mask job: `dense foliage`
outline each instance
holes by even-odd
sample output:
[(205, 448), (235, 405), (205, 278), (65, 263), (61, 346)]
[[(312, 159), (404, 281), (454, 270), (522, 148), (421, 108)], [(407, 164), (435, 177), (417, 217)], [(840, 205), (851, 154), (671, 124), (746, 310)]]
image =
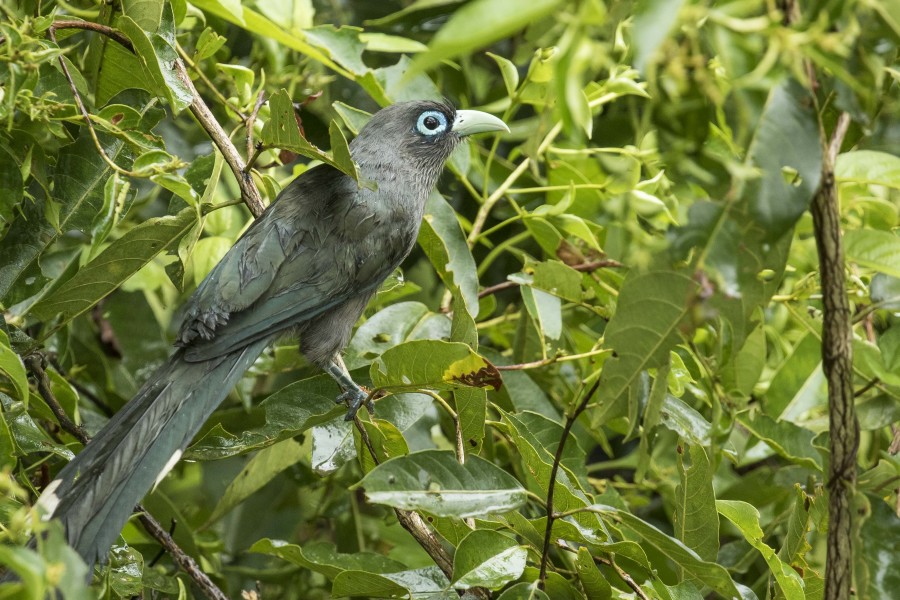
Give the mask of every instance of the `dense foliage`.
[[(346, 143), (378, 106), (411, 98), (443, 98), (503, 116), (513, 132), (474, 140), (459, 150), (426, 211), (418, 248), (367, 308), (345, 356), (354, 376), (386, 394), (358, 424), (344, 422), (333, 382), (305, 363), (289, 337), (263, 355), (196, 438), (182, 461), (142, 504), (229, 597), (255, 593), (264, 598), (428, 597), (554, 598), (822, 598), (828, 508), (828, 406), (821, 359), (822, 297), (810, 204), (820, 185), (826, 146), (843, 112), (851, 119), (835, 167), (847, 260), (845, 293), (853, 308), (853, 376), (861, 437), (853, 515), (854, 587), (858, 598), (897, 597), (900, 380), (900, 131), (897, 63), (900, 11), (893, 0), (732, 1), (390, 0), (198, 0), (26, 1), (0, 6), (0, 302), (6, 322), (0, 328), (0, 562), (22, 581), (0, 585), (0, 597), (42, 598), (58, 585), (66, 598), (200, 596), (197, 585), (134, 519), (88, 588), (83, 563), (64, 545), (58, 525), (39, 521), (31, 505), (53, 476), (82, 446), (73, 423), (93, 435), (168, 355), (183, 301), (252, 220), (232, 171), (195, 108), (205, 102), (252, 170), (248, 185), (268, 202), (313, 160), (325, 160), (352, 174)], [(437, 534), (438, 549), (421, 545), (423, 531)], [(46, 532), (34, 548), (26, 544), (35, 530)], [(399, 522), (418, 516), (410, 534)]]

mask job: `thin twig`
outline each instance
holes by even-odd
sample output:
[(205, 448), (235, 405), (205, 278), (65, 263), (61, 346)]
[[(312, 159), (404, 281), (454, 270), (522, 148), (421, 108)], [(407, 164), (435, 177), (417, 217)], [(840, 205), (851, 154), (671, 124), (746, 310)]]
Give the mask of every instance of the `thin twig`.
[(647, 595), (633, 579), (630, 574), (625, 571), (615, 562), (614, 558), (611, 558), (610, 562), (612, 567), (613, 567), (621, 579), (634, 591), (637, 596), (643, 600), (649, 600)]
[(509, 365), (495, 365), (498, 371), (512, 371), (534, 369), (560, 362), (564, 362), (588, 358), (611, 352), (609, 349), (600, 349), (584, 353), (571, 355), (558, 354), (554, 356), (539, 360), (526, 363), (521, 363)]
[(552, 535), (552, 527), (557, 515), (554, 511), (554, 500), (556, 479), (566, 442), (573, 426), (580, 415), (587, 407), (599, 387), (600, 379), (598, 378), (573, 412), (567, 417), (554, 459), (551, 470), (549, 479), (546, 508), (547, 514), (547, 522), (545, 530), (544, 543), (541, 555), (539, 586), (543, 590), (546, 579), (548, 561)]
[[(226, 596), (199, 567), (195, 560), (181, 549), (174, 540), (155, 518), (151, 516), (143, 506), (139, 505), (134, 510), (139, 513), (139, 519), (147, 532), (171, 555), (173, 559), (192, 579), (209, 600), (229, 600)], [(26, 358), (27, 364), (35, 379), (38, 391), (42, 398), (54, 413), (62, 428), (71, 434), (86, 447), (90, 442), (90, 438), (83, 429), (74, 423), (68, 416), (52, 392), (49, 379), (43, 367), (43, 357), (37, 353)]]

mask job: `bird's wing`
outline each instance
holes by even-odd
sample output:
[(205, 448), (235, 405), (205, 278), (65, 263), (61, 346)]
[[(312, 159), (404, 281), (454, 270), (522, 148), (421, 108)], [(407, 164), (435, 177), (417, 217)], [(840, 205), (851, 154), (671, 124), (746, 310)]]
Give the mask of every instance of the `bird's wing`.
[(358, 280), (354, 240), (346, 238), (362, 235), (367, 228), (353, 226), (354, 221), (368, 221), (368, 215), (350, 200), (356, 196), (358, 189), (354, 181), (324, 164), (300, 176), (245, 233), (214, 268), (191, 298), (177, 343), (186, 348), (185, 358), (192, 361), (207, 360), (227, 353), (281, 330), (308, 320), (356, 295), (370, 291), (380, 280), (369, 277)]

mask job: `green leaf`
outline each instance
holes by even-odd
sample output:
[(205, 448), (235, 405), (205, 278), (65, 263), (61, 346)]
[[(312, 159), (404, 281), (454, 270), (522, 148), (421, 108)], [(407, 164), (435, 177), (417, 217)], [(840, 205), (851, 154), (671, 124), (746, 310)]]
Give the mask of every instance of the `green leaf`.
[(244, 500), (262, 488), (281, 472), (300, 461), (306, 453), (300, 444), (292, 439), (287, 439), (283, 441), (263, 449), (250, 460), (229, 484), (212, 513), (207, 520), (204, 529), (216, 521)]
[(767, 240), (775, 240), (791, 229), (796, 221), (807, 209), (819, 185), (822, 165), (822, 152), (817, 117), (808, 91), (793, 80), (788, 80), (773, 89), (769, 96), (749, 151), (748, 162), (758, 170), (759, 176), (748, 183), (743, 196), (749, 204), (751, 217), (765, 230)]
[(360, 131), (371, 118), (372, 114), (339, 101), (335, 101), (332, 105), (335, 110), (341, 118), (346, 126), (354, 135), (358, 135)]
[(452, 5), (460, 4), (465, 0), (416, 0), (398, 11), (377, 19), (367, 20), (366, 24), (372, 26), (384, 26), (406, 18), (415, 13), (448, 7)]
[(790, 566), (778, 558), (773, 549), (763, 542), (764, 534), (759, 522), (760, 515), (756, 508), (746, 502), (725, 500), (717, 500), (716, 505), (720, 514), (728, 519), (737, 527), (748, 542), (761, 553), (774, 577), (777, 584), (786, 599), (804, 598), (804, 589), (802, 579)]
[(554, 11), (561, 0), (534, 0), (524, 3), (514, 0), (473, 0), (454, 12), (451, 17), (432, 39), (427, 52), (417, 55), (413, 62), (411, 74), (417, 73), (434, 66), (445, 60), (474, 51), (542, 19)]
[(890, 232), (868, 229), (855, 229), (847, 231), (844, 235), (845, 251), (847, 259), (860, 265), (896, 278), (900, 278), (900, 237)]
[(811, 501), (809, 496), (805, 493), (800, 484), (794, 484), (794, 500), (791, 509), (782, 545), (778, 553), (779, 558), (789, 565), (805, 564), (803, 558), (811, 548), (806, 536), (809, 530), (810, 514), (809, 506)]
[(373, 384), (379, 388), (387, 388), (393, 390), (413, 390), (422, 388), (447, 389), (461, 385), (475, 387), (491, 387), (498, 390), (502, 384), (499, 372), (489, 361), (474, 352), (464, 343), (430, 340), (415, 340), (406, 342), (387, 350), (373, 362), (370, 372)]
[(609, 600), (612, 596), (612, 588), (598, 568), (587, 548), (581, 546), (578, 550), (575, 566), (578, 577), (585, 591), (587, 597), (591, 600)]
[(713, 484), (713, 472), (705, 449), (697, 445), (688, 445), (685, 449), (690, 459), (690, 465), (685, 467), (684, 461), (685, 451), (678, 452), (678, 462), (679, 482), (676, 488), (675, 520), (675, 532), (677, 537), (706, 561), (715, 561), (719, 548), (719, 531)]
[(527, 550), (510, 537), (492, 530), (475, 530), (465, 537), (456, 548), (453, 561), (453, 587), (459, 589), (469, 589), (473, 587), (480, 587), (497, 590), (509, 582), (518, 579), (523, 572), (526, 565)]
[(465, 387), (454, 390), (453, 394), (462, 438), (467, 454), (476, 454), (480, 451), (485, 435), (485, 421), (487, 417), (487, 390), (476, 388)]
[(900, 551), (900, 520), (889, 505), (879, 496), (865, 495), (865, 503), (869, 505), (869, 515), (855, 536), (854, 545), (856, 558), (854, 571), (857, 594), (859, 598), (891, 598), (900, 587), (900, 576), (894, 559)]
[(331, 24), (309, 28), (304, 31), (307, 40), (312, 44), (325, 51), (331, 59), (355, 75), (360, 75), (369, 70), (362, 60), (362, 52), (366, 49), (366, 45), (360, 38), (360, 34), (363, 30), (357, 27), (344, 26), (337, 28)]
[(425, 598), (439, 600), (451, 600), (459, 596), (447, 590), (449, 582), (441, 570), (436, 565), (419, 569), (385, 573), (379, 575), (361, 571), (344, 571), (335, 577), (332, 592), (333, 597), (355, 597), (364, 596), (374, 598), (399, 597), (404, 598)]
[(201, 33), (195, 44), (195, 54), (194, 58), (195, 62), (203, 60), (212, 56), (227, 42), (227, 38), (219, 34), (209, 27), (206, 27)]
[(514, 477), (491, 463), (477, 456), (469, 456), (464, 465), (460, 465), (451, 451), (427, 450), (392, 459), (381, 464), (365, 476), (358, 486), (363, 488), (369, 501), (407, 510), (421, 510), (441, 516), (472, 517), (492, 513), (502, 513), (522, 506), (526, 499), (525, 491)]
[(439, 192), (435, 191), (429, 195), (418, 239), (420, 245), (437, 271), (438, 275), (451, 292), (458, 293), (464, 302), (464, 308), (473, 319), (479, 312), (477, 268), (455, 212)]
[(408, 589), (384, 576), (362, 571), (346, 571), (339, 574), (335, 579), (332, 589), (332, 597), (351, 597), (363, 594), (367, 597), (382, 598), (404, 598), (411, 597)]
[(352, 370), (370, 363), (384, 352), (409, 340), (429, 339), (434, 340), (447, 340), (450, 335), (450, 321), (445, 315), (431, 312), (425, 305), (418, 302), (402, 302), (388, 306), (371, 316), (356, 331), (346, 351), (345, 364)]
[(606, 328), (605, 345), (613, 350), (613, 357), (604, 362), (598, 396), (600, 407), (592, 413), (592, 421), (595, 425), (601, 422), (645, 370), (659, 367), (668, 360), (670, 351), (679, 340), (679, 327), (692, 309), (698, 289), (696, 282), (684, 274), (673, 271), (652, 271), (646, 273), (629, 276), (623, 285), (619, 295), (617, 311)]
[(517, 67), (509, 59), (490, 52), (485, 53), (496, 62), (499, 68), (506, 88), (507, 93), (511, 98), (514, 94), (519, 84), (519, 75)]
[(27, 375), (23, 362), (16, 352), (11, 348), (8, 337), (4, 331), (0, 330), (0, 374), (5, 375), (12, 384), (18, 398), (27, 406), (29, 395)]
[(624, 526), (671, 560), (682, 569), (688, 578), (706, 585), (727, 598), (743, 598), (727, 570), (718, 564), (704, 560), (680, 541), (666, 534), (654, 526), (626, 511), (607, 506), (595, 505), (594, 507), (610, 526)]
[(543, 344), (545, 336), (553, 340), (559, 340), (563, 330), (562, 319), (562, 304), (559, 298), (544, 291), (527, 286), (520, 286), (520, 292), (526, 309), (531, 317)]
[(343, 172), (356, 180), (358, 175), (350, 157), (346, 140), (335, 124), (330, 127), (330, 136), (334, 155), (329, 155), (313, 145), (302, 135), (291, 99), (286, 90), (282, 89), (271, 96), (269, 100), (270, 110), (270, 118), (266, 123), (260, 135), (260, 140), (266, 145), (290, 151), (328, 164)]
[(869, 150), (857, 150), (838, 155), (835, 167), (835, 176), (838, 182), (849, 182), (883, 186), (895, 189), (900, 189), (900, 157), (884, 152)]
[(367, 33), (360, 33), (359, 38), (365, 45), (367, 51), (383, 52), (390, 53), (413, 53), (422, 52), (427, 50), (427, 46), (415, 40), (399, 36), (372, 32)]
[(679, 11), (684, 4), (684, 0), (640, 0), (637, 5), (633, 28), (633, 41), (635, 48), (634, 66), (640, 71), (646, 73), (647, 66), (660, 47), (667, 38), (677, 21)]
[(127, 232), (93, 260), (82, 268), (69, 280), (35, 305), (31, 312), (40, 319), (48, 320), (56, 316), (60, 317), (59, 326), (88, 310), (113, 291), (156, 256), (174, 245), (197, 221), (196, 209), (186, 208), (176, 215), (149, 219)]
[(173, 65), (181, 60), (175, 48), (173, 15), (171, 5), (165, 4), (159, 29), (155, 32), (145, 32), (135, 20), (127, 16), (120, 17), (116, 24), (119, 29), (129, 37), (142, 66), (153, 83), (153, 90), (157, 95), (166, 99), (176, 115), (189, 106), (193, 100), (193, 95), (189, 87), (181, 78)]
[[(65, 446), (55, 442), (49, 436), (35, 421), (28, 412), (25, 402), (18, 402), (0, 391), (0, 405), (2, 409), (0, 413), (13, 438), (16, 456), (25, 456), (30, 454), (47, 452), (57, 455), (67, 461), (74, 459), (74, 453)], [(35, 405), (43, 402), (32, 398), (31, 407), (35, 411)], [(49, 418), (50, 410), (45, 408), (47, 414), (45, 418)]]
[(815, 470), (822, 471), (823, 467), (821, 454), (817, 452), (813, 443), (816, 434), (808, 429), (799, 426), (789, 421), (783, 420), (776, 421), (764, 414), (758, 413), (751, 417), (745, 414), (738, 417), (738, 421), (754, 435), (763, 441), (780, 455), (793, 462)]
[(251, 409), (250, 414), (242, 408), (229, 411), (218, 411), (204, 426), (196, 441), (185, 453), (185, 458), (192, 460), (216, 460), (264, 448), (302, 433), (317, 425), (342, 418), (346, 411), (343, 407), (335, 406), (334, 399), (338, 392), (336, 385), (326, 375), (296, 382), (282, 388)]
[(404, 564), (375, 553), (368, 552), (338, 553), (333, 544), (322, 542), (314, 542), (301, 546), (283, 541), (264, 538), (255, 543), (249, 548), (249, 552), (276, 556), (300, 567), (321, 573), (332, 580), (343, 571), (364, 571), (368, 573), (389, 573), (402, 571), (406, 568)]

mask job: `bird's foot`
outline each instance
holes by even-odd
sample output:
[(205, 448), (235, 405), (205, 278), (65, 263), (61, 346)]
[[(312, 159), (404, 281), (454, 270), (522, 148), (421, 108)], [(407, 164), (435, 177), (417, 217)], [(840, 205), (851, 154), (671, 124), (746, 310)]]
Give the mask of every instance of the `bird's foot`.
[(374, 413), (374, 403), (365, 390), (358, 386), (346, 390), (337, 397), (334, 401), (338, 404), (346, 403), (348, 406), (348, 411), (345, 420), (350, 421), (354, 420), (359, 408), (365, 404), (366, 408), (370, 413)]

